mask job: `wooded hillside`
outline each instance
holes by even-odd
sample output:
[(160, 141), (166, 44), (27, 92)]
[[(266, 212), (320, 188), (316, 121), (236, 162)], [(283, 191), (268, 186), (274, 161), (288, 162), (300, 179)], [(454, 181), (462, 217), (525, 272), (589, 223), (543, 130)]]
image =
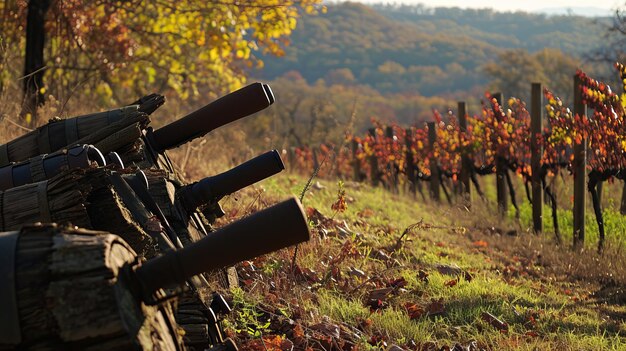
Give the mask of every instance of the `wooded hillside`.
[(380, 5), (371, 7), (355, 3), (328, 5), (328, 13), (304, 18), (291, 37), (292, 46), (287, 48), (285, 58), (264, 57), (265, 67), (259, 74), (264, 78), (273, 79), (289, 71), (298, 71), (310, 84), (321, 78), (331, 84), (367, 84), (383, 93), (416, 92), (424, 96), (461, 93), (473, 90), (483, 90), (490, 80), (483, 67), (511, 49), (522, 49), (530, 54), (551, 48), (551, 57), (564, 55), (582, 58), (600, 46), (609, 19), (595, 19), (573, 16), (551, 16), (518, 12), (496, 12), (490, 9), (470, 10), (455, 8), (427, 8), (421, 5), (403, 6)]

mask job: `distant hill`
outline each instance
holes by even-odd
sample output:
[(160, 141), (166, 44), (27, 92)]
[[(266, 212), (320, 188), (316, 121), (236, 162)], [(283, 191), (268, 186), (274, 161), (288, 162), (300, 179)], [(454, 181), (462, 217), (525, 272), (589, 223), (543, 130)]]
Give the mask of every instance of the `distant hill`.
[(549, 15), (571, 15), (589, 17), (609, 17), (613, 15), (613, 11), (601, 8), (593, 7), (570, 7), (566, 8), (558, 7), (548, 7), (534, 11), (537, 13), (541, 13)]
[(356, 3), (342, 3), (328, 6), (328, 13), (302, 18), (291, 38), (292, 43), (282, 58), (264, 57), (265, 67), (258, 75), (266, 79), (273, 79), (290, 71), (298, 71), (310, 84), (322, 78), (328, 83), (356, 84), (367, 85), (383, 93), (417, 92), (424, 96), (450, 95), (483, 89), (488, 80), (481, 67), (495, 59), (505, 49), (522, 48), (534, 53), (546, 48), (557, 48), (565, 53), (579, 57), (600, 45), (607, 18), (595, 19), (573, 16), (556, 16), (519, 12), (502, 13), (487, 9), (429, 8), (419, 5), (379, 5), (372, 7)]

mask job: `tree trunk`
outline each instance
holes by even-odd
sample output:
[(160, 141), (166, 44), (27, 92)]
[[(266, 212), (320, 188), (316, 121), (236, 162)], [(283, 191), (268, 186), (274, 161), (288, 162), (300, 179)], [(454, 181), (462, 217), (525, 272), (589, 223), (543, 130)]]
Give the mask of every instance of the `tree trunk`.
[(29, 0), (28, 7), (26, 31), (26, 45), (23, 86), (24, 98), (22, 109), (22, 116), (31, 115), (31, 121), (35, 121), (36, 117), (37, 107), (43, 104), (44, 100), (43, 92), (44, 56), (45, 32), (45, 17), (50, 5), (51, 0)]

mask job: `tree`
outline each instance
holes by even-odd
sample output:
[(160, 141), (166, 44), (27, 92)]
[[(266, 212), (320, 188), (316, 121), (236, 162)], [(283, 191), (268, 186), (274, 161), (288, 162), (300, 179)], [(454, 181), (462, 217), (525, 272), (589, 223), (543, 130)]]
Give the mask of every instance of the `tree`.
[(24, 71), (23, 89), (24, 95), (23, 114), (28, 113), (35, 115), (37, 107), (43, 103), (43, 85), (44, 63), (45, 30), (44, 26), (46, 14), (50, 6), (50, 0), (32, 0), (28, 2), (26, 33), (26, 41)]
[(572, 75), (580, 65), (579, 61), (557, 49), (545, 49), (536, 53), (532, 54), (523, 49), (503, 51), (498, 57), (498, 61), (489, 63), (482, 68), (492, 78), (491, 89), (501, 91), (506, 95), (520, 98), (526, 102), (530, 101), (530, 87), (532, 82), (540, 82), (551, 89), (558, 92), (566, 104), (572, 104)]
[[(17, 50), (26, 50), (24, 74), (30, 78), (24, 86), (27, 98), (36, 91), (35, 102), (41, 102), (41, 95), (46, 89), (67, 98), (73, 94), (78, 86), (87, 93), (125, 101), (128, 94), (137, 95), (145, 93), (147, 89), (170, 89), (183, 98), (198, 96), (203, 89), (215, 94), (239, 87), (244, 83), (246, 69), (263, 65), (254, 54), (260, 52), (281, 56), (299, 15), (317, 12), (320, 0), (258, 0), (241, 2), (233, 0), (207, 1), (194, 0), (126, 1), (101, 0), (93, 1), (67, 0), (49, 0), (11, 1), (0, 1), (1, 24), (0, 33)], [(18, 35), (25, 25), (28, 34), (25, 39)], [(44, 85), (43, 74), (49, 83)]]
[(611, 23), (607, 28), (604, 38), (604, 45), (593, 53), (590, 58), (595, 61), (605, 62), (611, 65), (617, 62), (624, 62), (626, 59), (626, 1), (624, 4), (616, 9)]
[(502, 92), (507, 96), (513, 96), (521, 98), (528, 102), (529, 92), (529, 88), (532, 82), (547, 82), (547, 78), (544, 73), (540, 63), (536, 58), (524, 49), (506, 50), (498, 55), (498, 61), (490, 63), (484, 66), (484, 71), (493, 78), (490, 88), (494, 91), (498, 91)]

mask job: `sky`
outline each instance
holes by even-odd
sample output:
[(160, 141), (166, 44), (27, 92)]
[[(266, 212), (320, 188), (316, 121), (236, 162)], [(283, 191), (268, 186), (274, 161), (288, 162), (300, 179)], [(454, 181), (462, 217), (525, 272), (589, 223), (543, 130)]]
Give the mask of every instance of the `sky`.
[(495, 8), (496, 10), (509, 11), (521, 10), (531, 12), (549, 8), (563, 8), (588, 7), (599, 8), (608, 10), (612, 10), (620, 5), (624, 6), (625, 0), (529, 0), (516, 0), (492, 1), (484, 0), (359, 0), (359, 2), (368, 3), (407, 3), (412, 4), (421, 3), (430, 7), (442, 7), (483, 8)]

